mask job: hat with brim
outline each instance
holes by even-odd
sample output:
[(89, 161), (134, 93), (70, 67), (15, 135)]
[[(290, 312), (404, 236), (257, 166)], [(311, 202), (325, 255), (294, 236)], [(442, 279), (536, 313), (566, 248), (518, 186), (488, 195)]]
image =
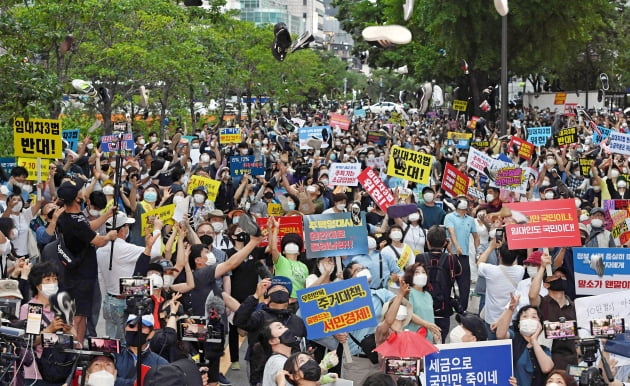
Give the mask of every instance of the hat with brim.
[(286, 288), (289, 293), (289, 295), (292, 291), (292, 284), (291, 280), (287, 277), (283, 276), (275, 276), (271, 279), (271, 283), (269, 287), (268, 286), (268, 291), (272, 289), (273, 287), (278, 286), (282, 286)]
[(21, 299), (23, 298), (21, 293), (19, 290), (19, 285), (18, 281), (9, 279), (0, 280), (0, 298), (3, 298), (11, 296)]

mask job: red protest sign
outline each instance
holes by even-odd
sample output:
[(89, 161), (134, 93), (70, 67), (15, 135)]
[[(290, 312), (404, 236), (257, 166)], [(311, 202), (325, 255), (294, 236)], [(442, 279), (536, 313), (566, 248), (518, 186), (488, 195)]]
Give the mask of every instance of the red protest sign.
[(535, 147), (533, 144), (515, 136), (512, 136), (508, 147), (511, 152), (515, 145), (518, 150), (518, 156), (522, 158), (527, 160), (531, 160)]
[(395, 199), (391, 191), (382, 181), (378, 175), (372, 168), (368, 167), (357, 176), (359, 181), (364, 188), (377, 205), (384, 211), (386, 212), (388, 207), (395, 204)]
[[(303, 220), (301, 216), (284, 216), (276, 218), (279, 223), (278, 238), (278, 250), (281, 250), (281, 243), (283, 236), (289, 233), (295, 233), (303, 237)], [(267, 246), (268, 244), (267, 223), (269, 218), (255, 218), (262, 232), (263, 238), (259, 246)]]
[(336, 128), (334, 127), (339, 126), (340, 129), (344, 130), (348, 130), (350, 125), (350, 118), (344, 115), (336, 113), (331, 113), (330, 116), (329, 120), (329, 124), (332, 128)]
[(468, 190), (469, 181), (469, 177), (464, 173), (459, 170), (454, 166), (447, 162), (444, 173), (441, 186), (444, 191), (452, 197), (456, 197), (460, 195), (466, 195)]
[(574, 199), (561, 199), (515, 203), (506, 203), (502, 205), (509, 207), (512, 212), (514, 218), (522, 216), (514, 216), (514, 212), (518, 212), (527, 218), (527, 222), (519, 224), (510, 224), (506, 226), (507, 239), (510, 249), (519, 249), (553, 247), (580, 246), (581, 245), (577, 214)]

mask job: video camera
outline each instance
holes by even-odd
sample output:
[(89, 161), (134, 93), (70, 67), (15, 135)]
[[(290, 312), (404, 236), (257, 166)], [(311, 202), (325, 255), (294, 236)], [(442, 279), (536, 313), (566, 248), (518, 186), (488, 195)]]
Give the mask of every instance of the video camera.
[(217, 324), (209, 323), (207, 318), (196, 316), (184, 316), (179, 318), (178, 323), (178, 331), (180, 340), (185, 341), (192, 341), (222, 344), (224, 337), (224, 332), (221, 324)]
[(153, 301), (150, 296), (151, 296), (152, 283), (150, 278), (138, 277), (128, 277), (126, 278), (119, 278), (119, 284), (120, 294), (127, 297), (126, 302), (127, 307), (126, 312), (129, 314), (139, 314), (141, 309), (143, 314), (150, 314), (153, 310)]

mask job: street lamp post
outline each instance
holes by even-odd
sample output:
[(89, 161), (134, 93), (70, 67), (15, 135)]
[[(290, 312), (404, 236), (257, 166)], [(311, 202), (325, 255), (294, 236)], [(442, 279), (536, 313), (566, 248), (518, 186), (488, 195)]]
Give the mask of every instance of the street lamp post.
[(508, 23), (507, 16), (509, 12), (507, 0), (494, 0), (494, 7), (501, 17), (502, 26), (501, 31), (502, 35), (501, 36), (501, 104), (500, 106), (501, 112), (500, 121), (501, 119), (500, 130), (501, 137), (507, 134), (507, 112), (508, 98), (507, 75), (507, 35)]

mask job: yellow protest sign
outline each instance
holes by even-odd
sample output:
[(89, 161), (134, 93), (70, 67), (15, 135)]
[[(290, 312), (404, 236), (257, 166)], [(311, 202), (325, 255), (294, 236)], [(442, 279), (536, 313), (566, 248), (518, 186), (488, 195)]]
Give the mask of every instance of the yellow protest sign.
[(175, 223), (172, 219), (175, 209), (175, 204), (171, 204), (169, 205), (163, 206), (142, 214), (141, 217), (141, 235), (144, 236), (145, 234), (145, 230), (148, 225), (148, 221), (149, 217), (159, 218), (163, 223), (165, 225)]
[[(28, 173), (27, 180), (37, 181), (37, 158), (30, 158), (20, 157), (17, 161), (17, 165), (25, 168)], [(46, 179), (47, 177), (49, 166), (50, 161), (47, 159), (41, 159), (42, 178)]]
[(390, 153), (390, 157), (388, 163), (387, 175), (402, 178), (409, 181), (417, 182), (423, 184), (428, 184), (429, 181), (432, 163), (432, 156), (419, 152), (407, 149), (397, 146), (393, 146)]
[(242, 140), (241, 129), (237, 127), (238, 128), (224, 128), (220, 130), (219, 140), (220, 144), (225, 144), (240, 143)]
[(193, 175), (189, 181), (187, 189), (187, 194), (191, 194), (197, 188), (202, 186), (206, 188), (207, 192), (208, 200), (215, 201), (217, 196), (220, 185), (220, 181), (215, 180), (210, 178), (197, 175)]
[(282, 209), (282, 205), (278, 203), (268, 203), (267, 206), (268, 215), (271, 216), (281, 216), (284, 214), (284, 210)]
[(60, 120), (32, 118), (27, 122), (22, 118), (15, 118), (13, 123), (14, 141), (14, 155), (19, 156), (42, 158), (62, 158), (62, 126)]
[(468, 102), (463, 100), (454, 100), (452, 106), (453, 110), (459, 111), (463, 111), (462, 112), (467, 110), (467, 106)]
[(458, 140), (468, 140), (472, 139), (473, 134), (472, 133), (468, 133), (456, 132), (449, 131), (448, 133), (447, 131), (447, 139)]

